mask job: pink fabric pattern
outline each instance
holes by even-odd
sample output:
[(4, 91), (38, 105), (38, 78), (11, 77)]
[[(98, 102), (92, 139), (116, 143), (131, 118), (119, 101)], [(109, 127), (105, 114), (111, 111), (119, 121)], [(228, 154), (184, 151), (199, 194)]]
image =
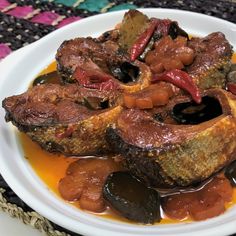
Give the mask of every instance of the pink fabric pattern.
[(6, 0), (0, 0), (0, 10), (4, 9), (5, 8), (11, 4)]
[(11, 53), (11, 49), (9, 48), (10, 47), (4, 44), (0, 44), (0, 61), (2, 59)]
[(48, 12), (43, 12), (37, 15), (31, 19), (31, 22), (38, 23), (46, 24), (47, 25), (51, 25), (60, 15), (57, 14), (52, 12), (46, 11)]
[(82, 18), (80, 17), (71, 17), (67, 18), (61, 21), (57, 26), (57, 28), (60, 28), (66, 25), (79, 20)]
[(17, 7), (7, 12), (7, 14), (14, 16), (18, 18), (22, 18), (26, 17), (29, 13), (33, 12), (35, 10), (31, 7), (33, 6), (25, 6), (23, 7)]

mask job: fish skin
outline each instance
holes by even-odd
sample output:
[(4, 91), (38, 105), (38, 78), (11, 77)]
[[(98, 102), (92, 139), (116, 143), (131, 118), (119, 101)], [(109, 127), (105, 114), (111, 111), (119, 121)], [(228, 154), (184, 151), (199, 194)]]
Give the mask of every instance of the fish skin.
[[(122, 154), (125, 158), (126, 165), (131, 172), (137, 176), (145, 180), (149, 185), (169, 187), (174, 186), (186, 186), (204, 180), (224, 167), (231, 162), (236, 159), (236, 101), (236, 97), (229, 93), (221, 89), (213, 89), (208, 91), (214, 93), (224, 105), (223, 110), (223, 115), (195, 126), (194, 131), (190, 135), (188, 134), (178, 141), (168, 142), (162, 145), (152, 146), (138, 145), (136, 141), (132, 143), (122, 129), (119, 129), (119, 117), (117, 124), (107, 130), (107, 139), (112, 148)], [(177, 132), (179, 135), (187, 126), (183, 126)], [(168, 126), (168, 124), (161, 124), (156, 121), (156, 126)], [(130, 128), (127, 124), (126, 129)], [(199, 133), (197, 131), (199, 127)]]
[(231, 56), (228, 57), (224, 58), (223, 58), (218, 61), (217, 60), (213, 66), (212, 66), (207, 70), (201, 74), (192, 76), (194, 82), (201, 90), (213, 88), (225, 88), (226, 76), (229, 72), (231, 67), (231, 62), (230, 60)]
[[(62, 85), (54, 84), (45, 84), (33, 87), (21, 95), (12, 96), (4, 99), (2, 105), (6, 112), (5, 118), (7, 122), (11, 121), (20, 131), (26, 133), (32, 140), (36, 142), (44, 149), (51, 152), (59, 152), (68, 155), (81, 155), (98, 154), (108, 150), (108, 146), (105, 137), (105, 131), (107, 126), (115, 122), (119, 113), (121, 112), (122, 108), (117, 101), (117, 94), (94, 91), (81, 88), (75, 84)], [(108, 99), (114, 104), (111, 108), (100, 110), (90, 110), (84, 106), (79, 105), (86, 96), (94, 96)], [(66, 117), (64, 112), (70, 113)], [(73, 106), (80, 110), (74, 110)], [(61, 102), (65, 103), (59, 107)], [(71, 119), (64, 119), (69, 116)], [(66, 108), (65, 104), (69, 104)]]
[[(6, 122), (10, 121), (21, 131), (26, 133), (32, 140), (36, 142), (44, 149), (50, 152), (59, 152), (69, 156), (70, 155), (98, 155), (109, 152), (111, 151), (106, 141), (105, 136), (106, 128), (115, 122), (119, 114), (122, 110), (122, 97), (120, 93), (123, 91), (134, 92), (138, 91), (150, 85), (151, 75), (150, 68), (143, 63), (137, 61), (137, 65), (140, 67), (139, 82), (128, 85), (122, 84), (121, 89), (113, 91), (107, 91), (89, 90), (89, 93), (86, 92), (86, 88), (81, 87), (76, 84), (55, 85), (47, 84), (34, 87), (21, 95), (17, 95), (3, 99), (3, 106), (6, 111)], [(17, 120), (17, 114), (7, 108), (7, 103), (10, 102), (12, 107), (17, 106), (22, 102), (24, 103), (27, 99), (42, 104), (45, 100), (51, 107), (58, 100), (64, 99), (71, 100), (76, 103), (81, 102), (86, 95), (90, 96), (94, 95), (91, 91), (95, 92), (94, 96), (108, 97), (112, 107), (94, 114), (76, 123), (58, 123), (55, 120), (55, 115), (53, 113), (48, 117), (52, 120), (44, 120), (44, 124), (26, 124), (21, 120)], [(38, 95), (34, 97), (34, 90), (38, 90)], [(28, 114), (24, 115), (24, 110), (21, 118), (30, 115)], [(52, 90), (49, 89), (53, 86)]]
[[(32, 140), (36, 142), (44, 149), (50, 152), (59, 152), (64, 154), (68, 156), (73, 155), (97, 155), (108, 152), (109, 147), (105, 139), (105, 133), (107, 126), (111, 124), (116, 120), (119, 113), (121, 112), (122, 108), (121, 106), (117, 106), (113, 108), (101, 113), (97, 115), (92, 116), (87, 119), (78, 122), (73, 124), (65, 125), (61, 124), (53, 125), (46, 127), (36, 127), (31, 131), (26, 133)], [(59, 134), (66, 133), (70, 128), (73, 130), (70, 135), (61, 138)]]
[(193, 37), (188, 43), (188, 47), (192, 48), (195, 52), (195, 56), (194, 60), (192, 64), (186, 67), (186, 70), (192, 78), (195, 84), (202, 90), (213, 88), (225, 88), (225, 84), (226, 80), (225, 78), (227, 74), (230, 70), (231, 64), (231, 60), (233, 53), (233, 48), (222, 32), (214, 32), (202, 38)]

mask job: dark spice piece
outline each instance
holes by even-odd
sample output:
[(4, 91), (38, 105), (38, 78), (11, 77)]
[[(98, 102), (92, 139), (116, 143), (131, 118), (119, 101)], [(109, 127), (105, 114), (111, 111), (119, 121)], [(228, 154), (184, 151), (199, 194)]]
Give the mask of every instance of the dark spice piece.
[(187, 38), (188, 39), (189, 39), (188, 35), (184, 30), (179, 27), (178, 23), (174, 21), (175, 22), (171, 22), (169, 26), (168, 35), (170, 35), (172, 39), (174, 39), (178, 37), (178, 36), (182, 36)]
[(160, 213), (160, 201), (158, 192), (154, 190), (147, 187), (128, 172), (123, 172), (115, 172), (109, 175), (105, 183), (103, 190), (103, 196), (108, 203), (117, 211), (126, 218), (134, 221), (148, 224), (149, 223), (153, 223), (156, 221), (160, 221), (161, 218)]

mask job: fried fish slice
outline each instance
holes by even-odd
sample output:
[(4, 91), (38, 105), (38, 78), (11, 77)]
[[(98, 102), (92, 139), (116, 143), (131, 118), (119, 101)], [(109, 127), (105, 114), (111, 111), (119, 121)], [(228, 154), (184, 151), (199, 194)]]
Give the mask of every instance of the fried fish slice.
[(85, 86), (81, 82), (83, 75), (87, 75), (85, 79), (87, 82), (96, 80), (96, 83), (103, 81), (111, 80), (115, 87), (127, 92), (135, 92), (150, 85), (151, 76), (151, 72), (148, 66), (139, 61), (132, 63), (129, 60), (127, 55), (121, 50), (116, 42), (110, 40), (110, 41), (101, 42), (93, 38), (77, 38), (63, 42), (59, 48), (56, 55), (57, 65), (58, 71), (65, 83), (78, 82), (81, 86)]
[(78, 66), (83, 66), (90, 60), (95, 64), (105, 73), (110, 73), (110, 67), (121, 63), (127, 60), (123, 53), (120, 53), (117, 43), (110, 41), (100, 42), (94, 38), (88, 37), (86, 38), (77, 38), (65, 41), (60, 46), (57, 51), (56, 58), (58, 71), (61, 75), (65, 82), (73, 82), (74, 78), (72, 78), (73, 74), (75, 70)]
[(193, 79), (193, 80), (200, 89), (219, 88), (224, 88), (225, 86), (226, 76), (230, 69), (231, 63), (231, 59), (233, 52), (232, 47), (228, 41), (223, 33), (219, 32), (214, 32), (205, 37), (201, 38), (192, 38), (188, 43), (188, 47), (192, 48), (195, 52), (196, 56), (193, 63), (190, 66), (186, 67), (186, 70)]
[(116, 125), (108, 129), (107, 134), (107, 140), (111, 146), (125, 157), (126, 164), (130, 171), (137, 176), (142, 178), (151, 185), (156, 186), (186, 186), (196, 182), (202, 181), (221, 169), (236, 158), (236, 134), (235, 130), (236, 126), (236, 97), (227, 91), (220, 89), (210, 89), (205, 94), (218, 100), (222, 110), (222, 114), (208, 121), (193, 125), (162, 123), (154, 119), (152, 115), (144, 111), (131, 109), (122, 111), (117, 121)]
[[(11, 121), (21, 131), (26, 133), (31, 139), (39, 144), (43, 148), (51, 152), (60, 152), (66, 155), (83, 155), (96, 154), (105, 152), (109, 149), (105, 137), (105, 131), (108, 125), (113, 123), (122, 109), (116, 102), (116, 94), (81, 88), (75, 84), (71, 84), (63, 86), (56, 84), (45, 84), (31, 88), (26, 92), (20, 95), (9, 97), (3, 100), (3, 106), (6, 111), (6, 121)], [(92, 109), (85, 104), (92, 98), (98, 99), (97, 103), (104, 101), (109, 101), (111, 107), (104, 109)]]

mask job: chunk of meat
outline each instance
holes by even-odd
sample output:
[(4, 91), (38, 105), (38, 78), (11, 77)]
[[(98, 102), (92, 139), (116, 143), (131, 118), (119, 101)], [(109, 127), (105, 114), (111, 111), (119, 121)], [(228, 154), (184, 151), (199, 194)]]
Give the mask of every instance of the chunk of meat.
[(66, 174), (64, 178), (60, 180), (58, 187), (60, 193), (62, 197), (66, 200), (71, 201), (75, 201), (79, 200), (80, 208), (95, 212), (102, 212), (105, 208), (105, 204), (102, 195), (102, 189), (107, 176), (111, 173), (122, 169), (120, 161), (115, 161), (112, 159), (104, 159), (88, 158), (86, 159), (81, 159), (72, 163), (68, 168)]

